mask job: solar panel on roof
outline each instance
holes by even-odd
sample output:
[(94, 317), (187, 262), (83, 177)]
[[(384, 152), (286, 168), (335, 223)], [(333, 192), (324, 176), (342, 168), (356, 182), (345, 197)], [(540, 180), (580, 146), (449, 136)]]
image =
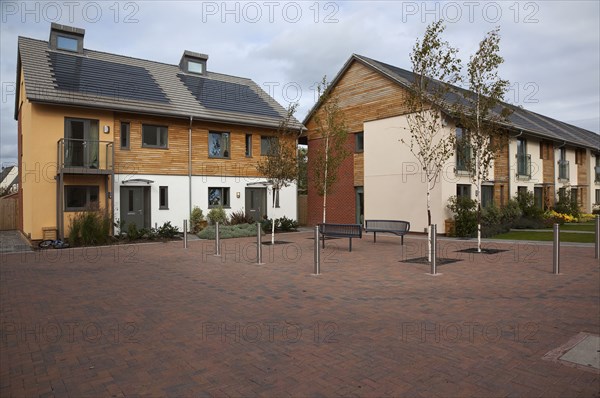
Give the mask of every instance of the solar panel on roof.
[(170, 103), (169, 99), (150, 74), (145, 68), (60, 53), (50, 52), (49, 56), (52, 74), (53, 74), (57, 89), (102, 97), (109, 97), (115, 99), (127, 99), (141, 101), (149, 101), (161, 103)]
[(205, 108), (223, 111), (229, 111), (269, 117), (280, 117), (280, 114), (276, 111), (254, 91), (249, 87), (245, 85), (229, 82), (215, 80), (202, 77), (178, 74), (179, 78), (190, 92)]

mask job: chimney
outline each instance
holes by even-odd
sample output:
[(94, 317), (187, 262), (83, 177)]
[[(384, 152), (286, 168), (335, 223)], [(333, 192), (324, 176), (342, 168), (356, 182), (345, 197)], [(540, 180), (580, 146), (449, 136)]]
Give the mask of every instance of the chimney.
[(206, 76), (207, 72), (206, 66), (208, 58), (208, 55), (185, 50), (180, 61), (179, 65), (181, 70), (186, 73), (196, 74)]
[(84, 29), (52, 23), (51, 26), (49, 42), (49, 47), (53, 50), (57, 50), (66, 51), (74, 53), (83, 54), (83, 41), (85, 33)]

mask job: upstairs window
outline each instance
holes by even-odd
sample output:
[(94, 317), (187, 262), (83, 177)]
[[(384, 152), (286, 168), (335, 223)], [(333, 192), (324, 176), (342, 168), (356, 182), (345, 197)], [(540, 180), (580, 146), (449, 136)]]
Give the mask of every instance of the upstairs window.
[(57, 37), (57, 49), (62, 50), (64, 50), (74, 52), (78, 52), (78, 46), (79, 44), (77, 39), (71, 37), (59, 35)]
[(471, 157), (471, 148), (470, 143), (468, 137), (467, 130), (460, 127), (457, 127), (455, 132), (456, 136), (456, 163), (455, 167), (457, 171), (468, 171), (468, 162)]
[(121, 141), (121, 149), (129, 150), (130, 146), (130, 124), (127, 122), (122, 122), (121, 125), (120, 133)]
[(364, 132), (360, 132), (355, 134), (355, 152), (359, 153), (364, 151)]
[(142, 147), (168, 149), (168, 129), (166, 126), (144, 125), (142, 127)]
[(204, 64), (199, 62), (192, 61), (188, 61), (188, 72), (193, 73), (199, 74), (203, 74), (204, 72)]
[(252, 157), (252, 135), (250, 134), (246, 134), (245, 137), (245, 156), (248, 157)]
[(278, 145), (278, 137), (268, 136), (261, 136), (261, 155), (264, 156), (274, 155), (273, 151), (275, 151)]
[(214, 158), (230, 158), (230, 134), (227, 132), (209, 132), (209, 140), (208, 147), (209, 157)]

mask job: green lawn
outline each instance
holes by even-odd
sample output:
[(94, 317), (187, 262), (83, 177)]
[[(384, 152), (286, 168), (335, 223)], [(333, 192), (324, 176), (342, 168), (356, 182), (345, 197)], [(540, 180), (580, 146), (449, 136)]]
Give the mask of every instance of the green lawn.
[(595, 228), (595, 224), (593, 223), (572, 223), (570, 224), (564, 224), (560, 226), (561, 231), (585, 231), (594, 232)]
[[(553, 231), (545, 232), (513, 231), (507, 233), (497, 235), (492, 238), (496, 239), (519, 240), (548, 241), (553, 241)], [(594, 234), (561, 232), (560, 237), (561, 242), (594, 243)]]

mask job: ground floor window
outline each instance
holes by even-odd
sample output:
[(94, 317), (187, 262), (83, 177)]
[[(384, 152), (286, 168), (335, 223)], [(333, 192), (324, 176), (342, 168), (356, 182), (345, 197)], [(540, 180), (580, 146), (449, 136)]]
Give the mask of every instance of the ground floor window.
[(99, 186), (88, 186), (70, 185), (65, 187), (65, 211), (81, 211), (89, 209), (97, 209), (99, 204)]
[(159, 209), (162, 210), (168, 210), (168, 187), (166, 186), (160, 186), (159, 189)]
[(457, 184), (457, 188), (456, 194), (457, 198), (471, 198), (471, 185), (469, 184)]
[(543, 195), (543, 188), (541, 187), (534, 187), (534, 202), (536, 207), (542, 209), (543, 209), (544, 204)]
[(208, 189), (208, 200), (209, 208), (214, 207), (222, 206), (223, 207), (230, 207), (230, 202), (229, 200), (230, 196), (230, 189), (223, 187), (212, 187)]
[(600, 189), (596, 189), (595, 192), (595, 204), (600, 204)]
[(481, 202), (482, 208), (486, 208), (494, 205), (494, 186), (490, 185), (483, 185), (482, 187), (481, 198)]

